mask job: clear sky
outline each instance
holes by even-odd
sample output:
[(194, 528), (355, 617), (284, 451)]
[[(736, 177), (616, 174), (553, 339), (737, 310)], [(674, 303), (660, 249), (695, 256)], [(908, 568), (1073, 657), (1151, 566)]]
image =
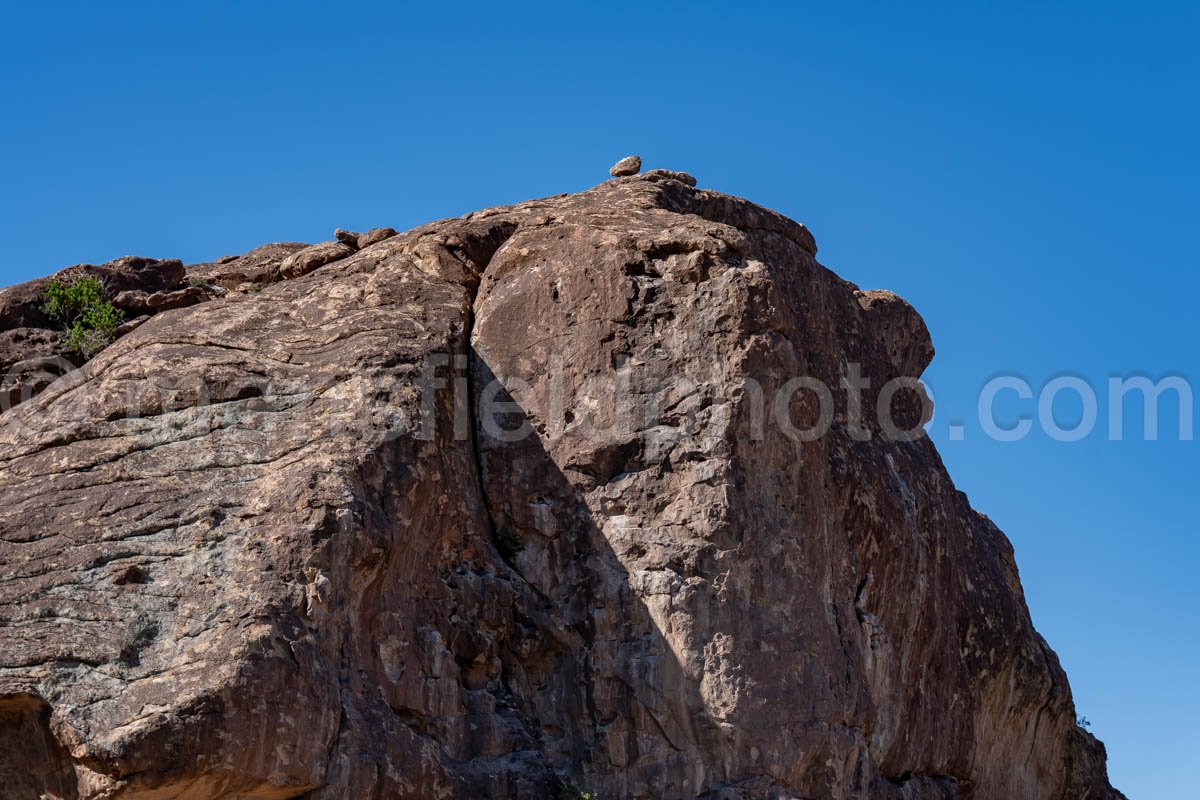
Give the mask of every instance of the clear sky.
[[(1056, 442), (1037, 429), (1021, 442), (996, 442), (983, 435), (975, 410), (980, 387), (1001, 372), (1025, 376), (1035, 389), (1059, 374), (1080, 375), (1102, 389), (1109, 375), (1200, 376), (1196, 334), (1200, 63), (1198, 7), (1184, 3), (992, 8), (959, 2), (916, 9), (914, 4), (683, 4), (657, 9), (599, 4), (340, 4), (242, 2), (226, 4), (7, 3), (0, 6), (0, 242), (0, 283), (14, 283), (74, 263), (134, 254), (202, 261), (274, 240), (321, 241), (335, 228), (397, 227), (599, 183), (618, 156), (640, 152), (649, 166), (691, 171), (703, 186), (749, 197), (810, 225), (825, 264), (864, 287), (895, 289), (923, 312), (939, 352), (927, 375), (939, 405), (931, 430), (957, 483), (1013, 540), (1034, 621), (1063, 659), (1081, 711), (1109, 746), (1111, 777), (1134, 800), (1184, 796), (1200, 785), (1197, 458), (1200, 442), (1179, 440), (1177, 421), (1164, 423), (1158, 441), (1106, 438), (1107, 400), (1101, 396), (1097, 432), (1076, 443)], [(1005, 426), (1037, 406), (1010, 394), (1000, 406)], [(1080, 414), (1064, 393), (1055, 407), (1065, 425)], [(947, 435), (953, 421), (965, 425), (961, 442)]]

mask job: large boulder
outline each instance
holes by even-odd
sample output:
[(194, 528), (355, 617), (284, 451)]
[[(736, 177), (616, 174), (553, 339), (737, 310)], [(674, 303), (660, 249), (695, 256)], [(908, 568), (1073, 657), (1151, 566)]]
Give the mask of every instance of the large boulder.
[[(773, 798), (1038, 800), (1121, 797), (1107, 784), (1103, 747), (1077, 726), (1067, 676), (1028, 618), (1009, 541), (956, 490), (920, 426), (927, 400), (914, 382), (933, 354), (928, 332), (913, 308), (889, 293), (864, 293), (820, 265), (805, 226), (743, 200), (697, 189), (691, 176), (654, 170), (582, 192), (436, 222), (347, 253), (329, 244), (269, 254), (270, 275), (297, 277), (158, 314), (0, 420), (0, 775), (11, 798), (216, 798)], [(205, 269), (229, 285), (254, 277), (229, 261)], [(868, 385), (854, 399), (841, 381), (851, 365)], [(824, 415), (818, 383), (828, 387), (834, 414)]]

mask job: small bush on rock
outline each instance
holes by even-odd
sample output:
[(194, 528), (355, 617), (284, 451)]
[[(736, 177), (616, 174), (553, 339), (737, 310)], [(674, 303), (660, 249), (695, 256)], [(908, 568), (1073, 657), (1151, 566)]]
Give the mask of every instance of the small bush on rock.
[(53, 321), (63, 326), (68, 334), (63, 347), (68, 351), (79, 352), (86, 358), (91, 358), (114, 340), (117, 329), (124, 320), (124, 312), (103, 298), (102, 286), (98, 278), (82, 277), (66, 284), (54, 280), (45, 291), (46, 301), (42, 308), (43, 313)]

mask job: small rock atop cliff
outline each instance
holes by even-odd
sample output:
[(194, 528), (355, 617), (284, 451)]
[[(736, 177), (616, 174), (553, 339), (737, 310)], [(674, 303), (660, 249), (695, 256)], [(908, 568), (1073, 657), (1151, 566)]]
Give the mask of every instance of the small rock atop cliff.
[(622, 158), (611, 167), (609, 171), (612, 176), (616, 177), (631, 176), (636, 174), (641, 170), (642, 164), (642, 159), (638, 156), (634, 155)]

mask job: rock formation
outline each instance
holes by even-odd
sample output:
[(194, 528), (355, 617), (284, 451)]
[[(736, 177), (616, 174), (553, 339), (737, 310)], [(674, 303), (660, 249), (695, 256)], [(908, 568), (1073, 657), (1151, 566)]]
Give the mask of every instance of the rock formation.
[(611, 176), (619, 177), (631, 176), (637, 174), (640, 170), (643, 162), (639, 156), (633, 155), (622, 158), (611, 167), (609, 171)]
[[(100, 267), (108, 294), (148, 317), (89, 362), (29, 387), (0, 418), (0, 785), (9, 800), (40, 798), (708, 798), (1067, 800), (1121, 798), (1107, 783), (1103, 746), (1078, 726), (1066, 676), (1029, 619), (1009, 541), (955, 489), (930, 441), (885, 430), (918, 431), (927, 400), (912, 383), (934, 354), (917, 312), (890, 292), (862, 292), (820, 265), (806, 227), (741, 199), (697, 189), (690, 175), (656, 170), (574, 194), (487, 210), (401, 232), (340, 233), (324, 245), (277, 244), (201, 266), (136, 259)], [(4, 366), (53, 353), (56, 335), (36, 315), (37, 283), (0, 293)], [(822, 432), (823, 400), (813, 381), (829, 387), (834, 414)], [(851, 368), (870, 384), (857, 395), (842, 381)]]
[(222, 293), (221, 288), (187, 284), (185, 266), (178, 260), (163, 261), (134, 257), (125, 257), (100, 266), (78, 265), (63, 270), (51, 277), (36, 280), (0, 291), (0, 411), (7, 410), (40, 391), (61, 374), (77, 367), (83, 360), (79, 354), (64, 351), (61, 333), (44, 313), (45, 291), (52, 281), (67, 283), (82, 276), (101, 280), (107, 295), (129, 320), (118, 333), (128, 333), (155, 313), (201, 302)]

